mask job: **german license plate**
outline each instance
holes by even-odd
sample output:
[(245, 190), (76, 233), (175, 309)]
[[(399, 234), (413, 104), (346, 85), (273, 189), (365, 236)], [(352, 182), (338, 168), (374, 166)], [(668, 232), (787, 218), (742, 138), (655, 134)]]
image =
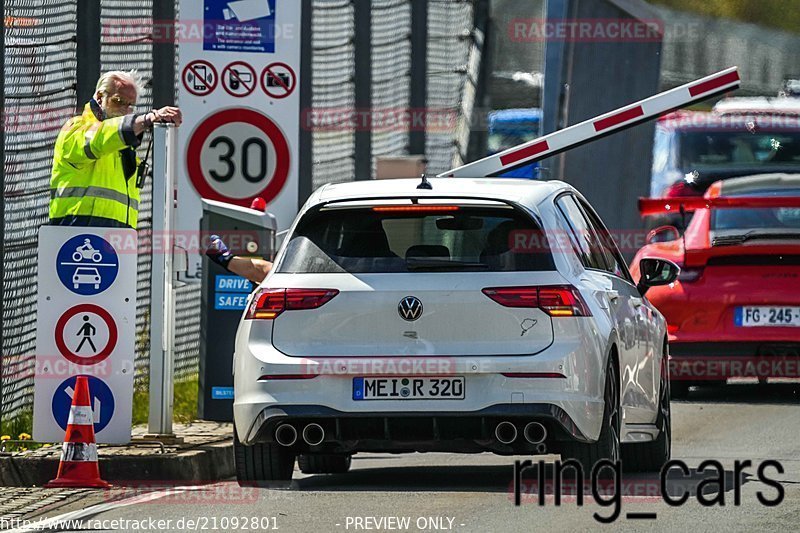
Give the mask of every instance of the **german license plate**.
[(787, 327), (800, 327), (800, 307), (794, 306), (744, 306), (736, 308), (735, 315), (735, 325), (745, 327), (776, 327), (780, 326)]
[(455, 376), (451, 377), (353, 377), (353, 400), (408, 400), (439, 399), (460, 400), (465, 398), (464, 376)]

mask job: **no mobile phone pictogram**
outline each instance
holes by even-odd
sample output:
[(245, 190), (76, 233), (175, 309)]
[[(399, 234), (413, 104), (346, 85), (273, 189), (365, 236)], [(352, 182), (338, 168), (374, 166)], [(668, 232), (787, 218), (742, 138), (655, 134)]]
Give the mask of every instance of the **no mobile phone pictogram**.
[(216, 87), (218, 80), (217, 72), (214, 66), (207, 61), (201, 60), (195, 60), (185, 66), (182, 75), (182, 80), (185, 87), (190, 94), (201, 97), (210, 94)]

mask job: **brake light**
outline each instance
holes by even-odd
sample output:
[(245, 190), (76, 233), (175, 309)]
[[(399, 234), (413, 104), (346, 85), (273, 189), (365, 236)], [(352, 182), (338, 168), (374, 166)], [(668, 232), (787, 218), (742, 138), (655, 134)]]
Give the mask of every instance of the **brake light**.
[(588, 307), (577, 289), (569, 284), (561, 286), (525, 287), (509, 287), (487, 288), (481, 290), (484, 294), (504, 307), (526, 308), (538, 308), (553, 317), (582, 317), (591, 316)]
[(261, 289), (256, 293), (244, 319), (273, 319), (285, 311), (314, 309), (320, 307), (329, 301), (340, 292), (335, 289), (305, 289), (291, 288), (281, 289)]
[(677, 279), (679, 281), (683, 283), (690, 283), (698, 281), (701, 277), (703, 273), (704, 267), (682, 267)]
[(459, 210), (459, 206), (437, 205), (405, 205), (403, 206), (381, 206), (373, 207), (372, 210), (376, 212), (450, 212)]
[(676, 325), (668, 324), (667, 326), (667, 330), (668, 334), (673, 335), (678, 332), (680, 326)]

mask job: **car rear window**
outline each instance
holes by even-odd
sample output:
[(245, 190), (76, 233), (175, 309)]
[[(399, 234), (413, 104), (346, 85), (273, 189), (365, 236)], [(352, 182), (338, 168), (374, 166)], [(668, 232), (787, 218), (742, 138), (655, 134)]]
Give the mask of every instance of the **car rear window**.
[(304, 216), (290, 240), (283, 258), (276, 270), (282, 273), (373, 273), (404, 272), (537, 271), (554, 270), (552, 255), (539, 225), (527, 215), (513, 208), (449, 206), (450, 211), (378, 211), (374, 208), (323, 209)]
[[(779, 207), (777, 208), (736, 208), (714, 209), (711, 213), (711, 221), (710, 230), (715, 231), (730, 231), (734, 230), (741, 231), (766, 229), (767, 230), (786, 230), (794, 233), (800, 231), (800, 209), (791, 207)], [(772, 196), (795, 197), (800, 196), (800, 189), (780, 189), (778, 190), (751, 191), (746, 194), (752, 196), (774, 197)]]

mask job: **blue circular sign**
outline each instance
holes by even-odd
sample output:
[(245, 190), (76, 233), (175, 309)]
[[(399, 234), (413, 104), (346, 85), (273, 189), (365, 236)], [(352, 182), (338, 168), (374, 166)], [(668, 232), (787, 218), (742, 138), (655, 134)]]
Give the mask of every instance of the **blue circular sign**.
[(62, 245), (56, 257), (56, 270), (61, 281), (69, 290), (77, 294), (87, 296), (96, 295), (108, 289), (116, 279), (119, 268), (119, 260), (116, 252), (109, 242), (97, 235), (91, 234), (82, 234), (71, 238)]
[[(106, 383), (99, 378), (92, 376), (88, 376), (88, 382), (91, 407), (95, 421), (94, 426), (95, 435), (104, 429), (112, 419), (115, 407), (115, 401), (111, 390)], [(54, 418), (61, 428), (66, 431), (77, 376), (73, 376), (62, 382), (57, 388), (52, 400), (52, 410)]]

